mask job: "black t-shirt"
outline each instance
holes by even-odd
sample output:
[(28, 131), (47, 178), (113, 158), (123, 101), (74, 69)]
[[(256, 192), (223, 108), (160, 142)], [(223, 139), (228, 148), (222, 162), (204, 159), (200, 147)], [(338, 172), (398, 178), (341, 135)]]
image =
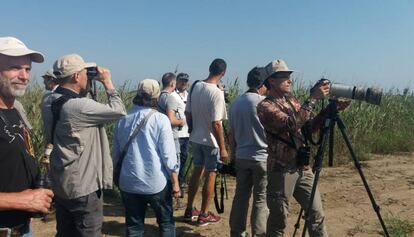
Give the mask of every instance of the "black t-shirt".
[[(34, 157), (30, 154), (28, 130), (25, 126), (16, 109), (0, 109), (0, 180), (0, 192), (19, 192), (29, 188), (33, 188), (34, 181), (37, 174), (37, 166)], [(22, 211), (0, 211), (0, 227), (11, 227), (22, 224), (27, 222), (31, 215), (31, 213)], [(4, 117), (4, 121), (1, 117)]]

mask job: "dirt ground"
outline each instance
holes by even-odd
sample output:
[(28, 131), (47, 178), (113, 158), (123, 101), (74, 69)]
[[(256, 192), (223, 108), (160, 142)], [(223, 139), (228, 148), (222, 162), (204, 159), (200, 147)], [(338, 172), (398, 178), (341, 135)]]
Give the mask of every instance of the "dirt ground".
[[(363, 237), (381, 236), (381, 228), (376, 214), (373, 209), (360, 177), (352, 162), (347, 165), (333, 168), (322, 168), (319, 186), (323, 200), (325, 212), (327, 217), (327, 226), (329, 235), (334, 237), (349, 236)], [(363, 162), (363, 171), (377, 203), (381, 208), (381, 213), (384, 219), (392, 216), (414, 222), (414, 154), (409, 155), (391, 156), (374, 156), (369, 161)], [(175, 210), (177, 233), (178, 237), (218, 236), (222, 237), (229, 236), (229, 215), (235, 187), (235, 180), (228, 179), (228, 190), (229, 198), (225, 202), (225, 210), (220, 223), (199, 227), (181, 221), (184, 210)], [(125, 221), (123, 216), (124, 212), (121, 203), (113, 199), (111, 200), (105, 199), (103, 232), (103, 236), (124, 236)], [(35, 236), (55, 236), (55, 224), (53, 217), (46, 224), (37, 219), (33, 221), (33, 231)], [(147, 213), (145, 236), (158, 236), (158, 228), (153, 213)], [(292, 200), (291, 211), (286, 236), (290, 236), (299, 211), (298, 205)], [(200, 207), (200, 193), (197, 197), (197, 207)], [(250, 233), (250, 225), (246, 228)], [(211, 209), (215, 212), (213, 203)], [(181, 199), (183, 203), (187, 199)], [(301, 236), (300, 232), (297, 236)]]

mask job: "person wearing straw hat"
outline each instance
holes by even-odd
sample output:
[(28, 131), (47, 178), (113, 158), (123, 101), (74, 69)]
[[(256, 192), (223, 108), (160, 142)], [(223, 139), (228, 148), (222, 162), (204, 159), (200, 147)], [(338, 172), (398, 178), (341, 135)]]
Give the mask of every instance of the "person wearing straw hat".
[[(267, 236), (283, 236), (287, 221), (287, 217), (289, 205), (289, 201), (292, 196), (301, 204), (302, 208), (306, 210), (313, 182), (313, 174), (309, 166), (309, 161), (304, 158), (298, 156), (298, 149), (304, 146), (304, 138), (301, 132), (302, 127), (306, 122), (310, 121), (316, 126), (320, 125), (323, 120), (321, 116), (317, 116), (313, 119), (313, 111), (316, 100), (321, 99), (329, 94), (329, 84), (317, 84), (309, 97), (303, 104), (295, 97), (291, 93), (292, 80), (290, 75), (293, 71), (289, 69), (285, 61), (279, 59), (273, 61), (266, 66), (265, 69), (268, 76), (264, 83), (269, 90), (268, 95), (265, 99), (258, 104), (257, 109), (258, 116), (266, 132), (266, 136), (268, 147), (267, 172), (268, 177), (267, 194), (267, 204), (270, 212), (267, 222), (267, 228), (266, 232)], [(312, 206), (312, 211), (308, 214), (310, 218), (310, 224), (309, 233), (311, 237), (320, 236), (327, 236), (325, 224), (325, 217), (322, 206), (322, 202), (318, 189)]]
[[(57, 232), (57, 236), (101, 236), (103, 213), (102, 190), (112, 188), (112, 159), (110, 155), (109, 142), (103, 125), (114, 121), (127, 114), (119, 93), (115, 90), (109, 69), (99, 66), (95, 63), (85, 62), (79, 54), (67, 54), (55, 61), (53, 69), (59, 85), (49, 97), (43, 100), (41, 104), (45, 141), (52, 144), (53, 148), (50, 158), (50, 174), (55, 197)], [(87, 97), (91, 80), (96, 80), (103, 85), (107, 96), (108, 104), (101, 103)], [(92, 68), (97, 75), (92, 78), (87, 74)]]

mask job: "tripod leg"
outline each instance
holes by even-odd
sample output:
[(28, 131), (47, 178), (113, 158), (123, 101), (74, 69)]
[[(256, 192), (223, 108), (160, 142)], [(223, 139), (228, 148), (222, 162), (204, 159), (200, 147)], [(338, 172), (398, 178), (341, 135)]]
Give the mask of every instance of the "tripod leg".
[(333, 121), (330, 126), (329, 131), (329, 153), (328, 166), (331, 167), (333, 166), (333, 162), (334, 148), (334, 142), (335, 126), (335, 122)]
[(326, 119), (322, 134), (322, 137), (321, 144), (316, 154), (313, 169), (314, 175), (314, 179), (312, 187), (311, 193), (308, 204), (307, 209), (305, 212), (305, 222), (304, 227), (302, 233), (302, 237), (305, 237), (307, 230), (308, 226), (310, 223), (310, 217), (309, 215), (311, 212), (315, 196), (320, 173), (322, 166), (325, 148), (327, 144), (327, 141), (328, 131), (333, 121), (331, 118), (327, 118), (329, 119)]
[(300, 228), (300, 223), (303, 212), (303, 211), (302, 207), (300, 210), (296, 224), (294, 226), (295, 228), (292, 236), (295, 237), (298, 229)]
[(386, 227), (384, 222), (380, 213), (380, 207), (377, 205), (372, 193), (369, 187), (363, 172), (362, 169), (361, 164), (357, 158), (346, 132), (345, 127), (345, 126), (342, 120), (338, 117), (337, 119), (337, 123), (348, 149), (350, 152), (352, 158), (361, 178), (368, 195), (371, 202), (373, 208), (377, 215), (384, 232), (385, 236), (389, 237), (389, 234)]

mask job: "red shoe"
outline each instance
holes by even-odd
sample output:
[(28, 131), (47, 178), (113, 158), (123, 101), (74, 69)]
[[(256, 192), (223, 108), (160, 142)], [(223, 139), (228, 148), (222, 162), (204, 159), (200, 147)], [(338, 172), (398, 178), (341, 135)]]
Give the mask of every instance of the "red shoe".
[(198, 210), (194, 207), (190, 209), (187, 208), (185, 211), (184, 216), (184, 220), (189, 222), (194, 221), (196, 221), (199, 215), (200, 215), (200, 211)]
[(201, 214), (198, 216), (197, 225), (200, 226), (205, 226), (209, 224), (216, 223), (220, 221), (221, 217), (212, 213), (213, 212), (209, 212), (205, 214)]

